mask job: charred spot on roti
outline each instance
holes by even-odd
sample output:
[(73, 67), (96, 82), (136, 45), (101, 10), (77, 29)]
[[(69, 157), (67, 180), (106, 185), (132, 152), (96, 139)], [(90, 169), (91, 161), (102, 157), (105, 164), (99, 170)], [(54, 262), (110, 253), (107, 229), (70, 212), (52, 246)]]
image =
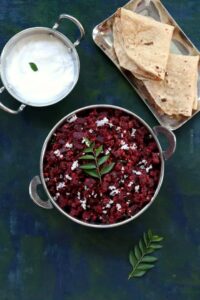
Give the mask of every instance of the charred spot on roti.
[(153, 41), (151, 42), (144, 43), (144, 45), (148, 45), (146, 46), (152, 45), (155, 43)]

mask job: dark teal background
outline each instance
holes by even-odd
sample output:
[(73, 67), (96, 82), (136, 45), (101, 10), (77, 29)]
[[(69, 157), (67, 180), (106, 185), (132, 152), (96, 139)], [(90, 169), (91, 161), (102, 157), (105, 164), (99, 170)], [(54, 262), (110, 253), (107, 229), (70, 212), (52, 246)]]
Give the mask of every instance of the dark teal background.
[[(200, 116), (198, 115), (176, 133), (178, 145), (175, 155), (167, 162), (164, 183), (160, 193), (154, 204), (145, 214), (135, 221), (123, 227), (110, 230), (94, 230), (82, 227), (69, 221), (55, 210), (46, 211), (34, 205), (28, 194), (29, 181), (39, 172), (39, 159), (42, 144), (49, 131), (58, 120), (71, 111), (84, 105), (104, 103), (120, 105), (133, 111), (143, 118), (152, 126), (157, 123), (147, 108), (114, 66), (93, 43), (91, 35), (93, 27), (112, 13), (120, 6), (126, 3), (122, 0), (90, 0), (84, 1), (70, 0), (0, 0), (0, 49), (17, 32), (30, 26), (52, 26), (59, 14), (64, 12), (74, 15), (82, 22), (86, 30), (86, 37), (78, 48), (81, 62), (81, 70), (79, 82), (73, 91), (65, 100), (51, 107), (38, 109), (29, 107), (20, 115), (12, 116), (0, 110), (0, 277), (0, 300), (156, 300), (200, 300)], [(144, 277), (136, 280), (127, 280), (130, 267), (128, 260), (128, 252), (138, 240), (143, 232), (149, 228), (165, 237), (163, 250), (157, 253), (159, 261), (155, 268)], [(200, 47), (200, 6), (198, 0), (165, 0), (164, 4), (196, 46)], [(72, 25), (64, 23), (61, 30), (74, 40), (77, 33)], [(15, 108), (18, 103), (5, 92), (1, 96), (2, 101)]]

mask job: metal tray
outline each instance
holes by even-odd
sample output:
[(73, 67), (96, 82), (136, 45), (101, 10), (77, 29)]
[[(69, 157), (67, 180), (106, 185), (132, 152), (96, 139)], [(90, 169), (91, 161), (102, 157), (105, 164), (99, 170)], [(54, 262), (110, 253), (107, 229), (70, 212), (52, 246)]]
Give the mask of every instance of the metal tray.
[[(200, 111), (200, 68), (199, 66), (198, 88), (197, 86), (198, 96), (198, 109), (194, 112), (192, 116), (188, 118), (185, 117), (175, 118), (170, 117), (164, 114), (158, 109), (155, 106), (154, 102), (145, 85), (145, 81), (139, 80), (134, 77), (132, 73), (120, 67), (113, 47), (113, 39), (112, 26), (114, 19), (114, 14), (102, 22), (93, 29), (93, 39), (96, 44), (111, 60), (135, 89), (161, 125), (166, 127), (171, 130), (175, 130), (179, 128), (189, 120)], [(171, 52), (173, 53), (187, 55), (199, 55), (199, 51), (181, 29), (160, 1), (161, 0), (132, 0), (123, 7), (142, 15), (148, 16), (160, 22), (168, 24), (173, 25), (175, 28), (171, 45)]]

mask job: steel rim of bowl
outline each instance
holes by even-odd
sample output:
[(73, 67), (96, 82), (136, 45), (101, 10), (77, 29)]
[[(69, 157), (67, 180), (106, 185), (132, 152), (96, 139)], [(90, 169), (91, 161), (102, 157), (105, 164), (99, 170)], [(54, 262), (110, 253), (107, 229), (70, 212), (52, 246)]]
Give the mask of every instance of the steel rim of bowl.
[[(1, 53), (1, 70), (0, 70), (2, 82), (5, 88), (11, 96), (21, 103), (22, 103), (29, 106), (36, 107), (41, 107), (50, 106), (59, 102), (69, 95), (74, 88), (78, 81), (80, 73), (80, 61), (79, 56), (75, 47), (71, 41), (62, 33), (59, 31), (46, 27), (32, 27), (23, 30), (19, 32), (12, 37), (8, 41), (5, 45)], [(9, 51), (9, 48), (13, 41), (18, 40), (19, 40), (21, 36), (25, 35), (26, 33), (30, 33), (37, 32), (35, 31), (47, 33), (51, 34), (51, 33), (59, 39), (59, 38), (63, 41), (65, 45), (71, 47), (69, 48), (73, 50), (74, 58), (75, 56), (74, 63), (76, 70), (76, 75), (75, 73), (74, 81), (70, 89), (64, 91), (62, 95), (51, 101), (46, 104), (42, 103), (43, 104), (38, 104), (30, 103), (21, 98), (13, 92), (9, 85), (9, 83), (6, 78), (5, 72), (4, 63), (6, 56), (6, 52)]]
[[(124, 108), (118, 106), (112, 105), (104, 105), (106, 104), (100, 105), (92, 105), (80, 108), (70, 113), (61, 119), (52, 129), (47, 136), (44, 142), (41, 153), (40, 160), (40, 176), (43, 187), (53, 205), (65, 216), (71, 220), (81, 225), (88, 227), (103, 229), (104, 228), (112, 228), (124, 225), (134, 220), (144, 213), (152, 204), (155, 200), (159, 192), (163, 182), (164, 176), (164, 160), (160, 143), (157, 137), (154, 132), (146, 122), (138, 116), (132, 112)], [(141, 122), (149, 131), (152, 135), (157, 144), (159, 150), (161, 161), (160, 176), (158, 185), (155, 191), (154, 195), (149, 203), (141, 209), (138, 213), (127, 219), (117, 223), (111, 224), (99, 224), (87, 223), (71, 216), (67, 213), (55, 202), (53, 198), (50, 194), (46, 185), (43, 174), (43, 161), (47, 146), (49, 141), (53, 134), (60, 125), (68, 118), (74, 115), (87, 110), (98, 109), (103, 108), (114, 109), (122, 111), (131, 115)]]

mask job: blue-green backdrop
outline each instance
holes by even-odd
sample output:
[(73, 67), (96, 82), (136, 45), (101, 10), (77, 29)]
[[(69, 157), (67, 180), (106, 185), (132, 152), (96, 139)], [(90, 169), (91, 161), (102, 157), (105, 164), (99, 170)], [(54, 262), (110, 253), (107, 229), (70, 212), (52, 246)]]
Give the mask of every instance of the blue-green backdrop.
[[(91, 35), (94, 26), (112, 13), (120, 6), (125, 4), (125, 0), (81, 0), (0, 0), (0, 49), (17, 32), (28, 27), (37, 26), (52, 26), (59, 14), (64, 12), (75, 16), (82, 22), (86, 30), (86, 37), (78, 49), (81, 62), (81, 70), (79, 82), (71, 94), (63, 101), (51, 107), (38, 109), (30, 107), (15, 117), (0, 110), (0, 300), (127, 300), (131, 299), (142, 300), (196, 300), (200, 299), (200, 119), (198, 115), (186, 125), (176, 132), (178, 145), (175, 155), (166, 164), (165, 180), (160, 193), (153, 206), (140, 218), (124, 227), (111, 230), (100, 231), (84, 228), (69, 221), (55, 210), (47, 211), (35, 206), (29, 198), (28, 187), (31, 178), (39, 172), (39, 158), (42, 144), (51, 127), (62, 117), (71, 111), (84, 105), (104, 103), (120, 105), (133, 111), (143, 118), (151, 125), (157, 124), (154, 118), (140, 99), (114, 66), (93, 43)], [(156, 267), (146, 276), (137, 280), (126, 280), (130, 269), (128, 258), (129, 251), (138, 240), (143, 232), (149, 228), (165, 237), (164, 248), (158, 253), (159, 261)], [(200, 7), (198, 0), (164, 0), (165, 5), (198, 48), (200, 45), (199, 37)], [(73, 26), (63, 24), (62, 29), (73, 39), (77, 33)], [(0, 98), (9, 105), (17, 105), (5, 91)]]

